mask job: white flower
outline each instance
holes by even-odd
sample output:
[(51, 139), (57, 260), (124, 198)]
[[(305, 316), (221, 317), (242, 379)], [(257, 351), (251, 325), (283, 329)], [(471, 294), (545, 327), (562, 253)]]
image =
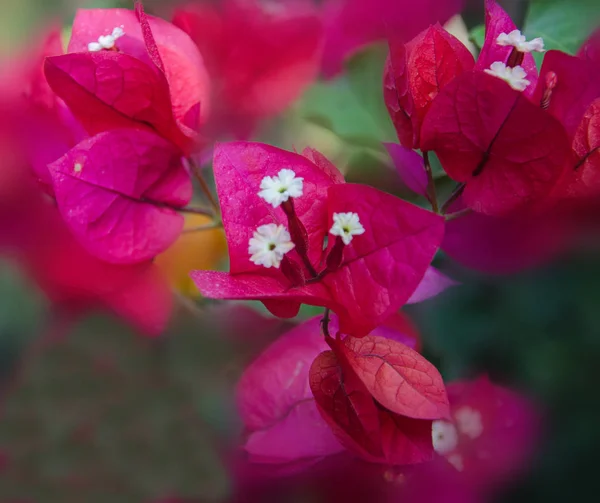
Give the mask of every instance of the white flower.
[(92, 42), (88, 44), (88, 50), (91, 52), (96, 52), (100, 51), (104, 49), (112, 49), (115, 45), (116, 40), (124, 35), (124, 30), (122, 26), (120, 27), (115, 27), (110, 35), (103, 35), (99, 36), (97, 42)]
[(518, 91), (523, 91), (531, 82), (525, 79), (527, 75), (524, 69), (518, 65), (513, 68), (506, 66), (503, 62), (497, 61), (491, 64), (490, 69), (485, 69), (485, 72), (489, 74), (505, 81), (514, 89)]
[(462, 456), (459, 454), (453, 454), (447, 458), (447, 460), (457, 471), (462, 472), (464, 469), (464, 464)]
[(433, 447), (436, 452), (442, 455), (452, 452), (458, 446), (458, 434), (454, 425), (448, 421), (438, 420), (432, 422), (432, 437)]
[(535, 51), (536, 52), (545, 52), (543, 39), (539, 37), (535, 38), (530, 41), (527, 41), (525, 36), (518, 30), (516, 29), (507, 34), (503, 32), (496, 39), (497, 44), (503, 46), (514, 46), (519, 52), (528, 53)]
[(344, 244), (347, 245), (352, 241), (354, 235), (361, 235), (366, 231), (360, 222), (358, 214), (351, 212), (347, 213), (333, 213), (333, 219), (334, 223), (329, 232), (334, 235), (341, 237)]
[(480, 412), (468, 406), (464, 406), (457, 410), (454, 415), (458, 429), (461, 433), (473, 439), (479, 438), (483, 431), (483, 426), (481, 414)]
[(251, 256), (250, 259), (254, 264), (263, 266), (267, 268), (273, 267), (279, 268), (284, 255), (293, 249), (295, 245), (291, 241), (291, 237), (284, 225), (269, 224), (258, 226), (249, 242), (249, 246), (248, 251)]
[(279, 206), (291, 197), (300, 197), (303, 193), (303, 178), (297, 177), (294, 171), (289, 169), (281, 169), (276, 177), (267, 176), (262, 179), (260, 186), (261, 191), (257, 194), (275, 208)]

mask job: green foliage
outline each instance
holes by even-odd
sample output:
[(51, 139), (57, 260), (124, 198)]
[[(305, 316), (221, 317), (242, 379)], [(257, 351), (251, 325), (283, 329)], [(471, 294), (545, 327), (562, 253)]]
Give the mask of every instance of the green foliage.
[[(532, 0), (530, 4), (529, 12), (526, 19), (524, 31), (528, 39), (536, 37), (543, 37), (546, 49), (557, 49), (574, 55), (600, 21), (600, 3), (596, 0), (577, 0), (569, 3), (562, 0)], [(543, 56), (536, 53), (535, 55), (539, 62)]]
[(299, 106), (301, 117), (326, 127), (351, 144), (356, 146), (360, 145), (379, 149), (382, 141), (396, 141), (396, 135), (383, 100), (382, 85), (384, 64), (387, 53), (387, 46), (373, 46), (351, 58), (345, 74), (331, 81), (319, 82), (306, 92)]

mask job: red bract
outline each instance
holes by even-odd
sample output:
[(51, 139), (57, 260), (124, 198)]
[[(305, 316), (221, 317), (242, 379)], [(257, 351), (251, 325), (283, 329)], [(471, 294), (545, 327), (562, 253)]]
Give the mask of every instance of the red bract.
[[(472, 212), (447, 222), (445, 235), (441, 248), (453, 259), (467, 267), (490, 273), (499, 274), (515, 273), (524, 269), (540, 265), (554, 258), (572, 242), (573, 234), (577, 227), (569, 217), (553, 211), (535, 213), (518, 211), (506, 216), (490, 216)], [(458, 211), (463, 206), (459, 199), (459, 204), (453, 206), (452, 211)]]
[[(313, 159), (265, 145), (250, 143), (219, 144), (215, 151), (214, 166), (218, 192), (223, 208), (223, 221), (228, 241), (231, 260), (231, 273), (195, 271), (192, 276), (204, 296), (216, 298), (259, 299), (277, 316), (292, 317), (297, 313), (301, 303), (329, 307), (340, 317), (342, 332), (357, 336), (366, 335), (407, 301), (420, 283), (443, 236), (444, 223), (440, 216), (407, 203), (370, 187), (342, 183), (342, 175), (319, 154), (313, 151), (306, 153)], [(304, 180), (304, 191), (301, 197), (294, 197), (293, 207), (298, 220), (306, 231), (305, 238), (298, 234), (296, 248), (289, 253), (290, 258), (283, 271), (276, 268), (267, 269), (252, 262), (248, 250), (249, 241), (259, 226), (270, 224), (286, 225), (287, 216), (281, 208), (274, 208), (259, 196), (260, 185), (265, 176), (276, 176), (281, 169), (289, 169)], [(356, 213), (364, 225), (364, 233), (354, 238), (348, 246), (341, 246), (341, 240), (330, 235), (327, 250), (323, 250), (324, 240), (333, 224), (333, 214)]]
[(449, 412), (447, 399), (443, 382), (439, 373), (431, 364), (415, 351), (399, 342), (371, 335), (360, 339), (349, 337), (339, 346), (339, 350), (373, 397), (383, 406), (394, 413), (417, 419), (434, 419), (447, 416)]
[(421, 124), (432, 102), (440, 91), (457, 76), (473, 68), (474, 62), (473, 56), (461, 42), (447, 32), (438, 24), (427, 29), (405, 45), (399, 44), (392, 39), (390, 43), (390, 54), (386, 66), (384, 78), (384, 94), (387, 107), (395, 125), (401, 143), (407, 148), (419, 148)]
[(326, 74), (333, 75), (341, 70), (345, 59), (365, 44), (393, 36), (397, 40), (404, 42), (409, 40), (429, 25), (439, 21), (443, 23), (461, 10), (464, 2), (460, 0), (426, 0), (415, 2), (396, 0), (375, 0), (368, 2), (361, 0), (328, 0), (325, 4), (325, 17), (327, 25), (325, 54), (323, 65)]
[[(485, 40), (476, 63), (476, 69), (482, 71), (489, 68), (494, 62), (499, 61), (507, 64), (513, 50), (513, 46), (503, 46), (497, 43), (498, 36), (503, 33), (508, 34), (517, 28), (515, 24), (508, 15), (498, 4), (495, 0), (486, 0), (485, 5)], [(531, 96), (535, 89), (537, 81), (537, 69), (535, 61), (531, 53), (526, 53), (522, 55), (522, 61), (517, 63), (524, 69), (527, 75), (527, 79), (530, 83), (524, 92), (525, 95)]]
[(322, 26), (314, 8), (307, 2), (287, 2), (274, 6), (268, 6), (256, 0), (226, 0), (219, 9), (208, 5), (190, 4), (177, 10), (172, 22), (189, 34), (205, 57), (214, 87), (213, 103), (215, 108), (209, 128), (213, 134), (229, 132), (243, 139), (251, 135), (259, 120), (279, 114), (293, 102), (316, 76), (319, 68), (322, 42)]
[[(248, 434), (247, 440), (244, 447), (254, 461), (264, 463), (290, 464), (289, 469), (304, 467), (309, 460), (340, 452), (343, 448), (333, 436), (317, 410), (309, 385), (308, 375), (311, 364), (318, 354), (328, 348), (320, 329), (320, 318), (314, 318), (287, 332), (261, 354), (245, 371), (237, 387), (237, 403)], [(414, 346), (416, 342), (414, 335), (397, 331), (398, 320), (396, 315), (373, 333)], [(332, 330), (338, 326), (335, 318), (329, 323)]]
[(577, 54), (578, 57), (592, 61), (593, 61), (597, 64), (600, 64), (600, 28), (594, 31), (581, 47)]
[(573, 164), (569, 166), (561, 183), (560, 191), (568, 197), (595, 197), (600, 195), (600, 97), (590, 105), (574, 135), (573, 144), (573, 151), (574, 155)]
[(562, 52), (553, 50), (546, 53), (540, 73), (540, 79), (533, 100), (537, 104), (543, 100), (547, 87), (546, 79), (552, 72), (556, 81), (548, 98), (547, 108), (548, 112), (560, 121), (572, 139), (585, 112), (593, 101), (600, 96), (600, 65), (594, 62), (566, 54)]
[(177, 238), (183, 228), (184, 218), (175, 210), (191, 200), (192, 186), (188, 175), (182, 165), (178, 151), (170, 144), (153, 133), (133, 130), (113, 130), (85, 140), (72, 149), (64, 156), (49, 166), (57, 202), (63, 218), (80, 241), (90, 252), (104, 260), (117, 263), (134, 263), (150, 259), (168, 248)]
[(477, 212), (493, 215), (504, 214), (542, 199), (548, 194), (561, 175), (570, 149), (568, 139), (561, 124), (546, 112), (532, 103), (522, 94), (512, 89), (500, 79), (478, 72), (468, 72), (456, 78), (453, 82), (443, 89), (433, 103), (423, 123), (421, 149), (435, 151), (448, 175), (455, 180), (464, 183), (463, 202)]
[[(310, 374), (310, 385), (320, 412), (342, 444), (365, 460), (391, 465), (416, 463), (430, 460), (432, 455), (431, 432), (431, 422), (419, 417), (419, 405), (414, 410), (409, 406), (405, 409), (401, 405), (410, 401), (411, 391), (396, 389), (394, 398), (373, 387), (370, 379), (357, 362), (356, 353), (352, 350), (356, 340), (348, 336), (344, 341), (327, 339), (333, 351), (322, 352), (312, 364)], [(379, 337), (371, 335), (367, 337), (381, 343), (389, 343), (390, 347), (403, 351), (413, 351), (401, 344)], [(397, 409), (410, 410), (415, 419), (384, 408), (386, 404), (392, 404)], [(448, 401), (442, 386), (441, 392), (447, 413)], [(433, 367), (428, 363), (431, 371), (439, 376)], [(384, 398), (384, 404), (373, 399)], [(403, 388), (410, 388), (409, 384)]]
[[(65, 101), (91, 135), (109, 128), (120, 127), (153, 128), (187, 153), (194, 148), (197, 140), (196, 128), (204, 121), (208, 112), (208, 80), (200, 53), (186, 34), (167, 22), (140, 14), (140, 19), (151, 28), (144, 33), (135, 13), (125, 9), (78, 10), (67, 55), (50, 58), (46, 61), (46, 77), (54, 92)], [(115, 49), (88, 53), (88, 44), (96, 42), (100, 36), (107, 35), (116, 27), (122, 27), (124, 35), (116, 40)]]

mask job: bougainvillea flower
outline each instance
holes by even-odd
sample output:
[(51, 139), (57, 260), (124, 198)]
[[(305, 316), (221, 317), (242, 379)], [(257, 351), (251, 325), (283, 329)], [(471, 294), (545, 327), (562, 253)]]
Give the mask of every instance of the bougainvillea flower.
[[(421, 282), (443, 236), (444, 223), (442, 217), (372, 188), (354, 184), (345, 184), (339, 171), (317, 152), (310, 150), (300, 155), (262, 144), (240, 142), (218, 145), (215, 150), (214, 169), (230, 256), (230, 273), (195, 271), (192, 276), (202, 294), (212, 298), (261, 300), (274, 315), (291, 318), (296, 315), (301, 303), (330, 307), (340, 318), (342, 332), (356, 336), (366, 335), (407, 301)], [(264, 177), (280, 176), (282, 169), (292, 170), (303, 183), (303, 195), (291, 198), (275, 208), (259, 195)], [(273, 263), (281, 266), (267, 268), (259, 264), (254, 248), (259, 240), (265, 247), (261, 253), (273, 255)], [(275, 228), (286, 228), (291, 247), (280, 241), (285, 235)], [(351, 213), (357, 218), (341, 223)]]
[(430, 27), (405, 45), (397, 43), (395, 39), (390, 39), (390, 55), (386, 64), (384, 79), (384, 94), (386, 105), (396, 128), (401, 144), (408, 148), (419, 148), (420, 126), (432, 102), (440, 91), (457, 76), (474, 67), (474, 58), (461, 42), (438, 25)]
[[(208, 77), (200, 54), (196, 46), (184, 32), (167, 22), (144, 14), (138, 2), (138, 12), (122, 9), (94, 9), (77, 11), (67, 54), (48, 58), (45, 65), (46, 76), (53, 91), (65, 101), (76, 117), (91, 135), (113, 128), (129, 127), (153, 129), (187, 153), (196, 147), (198, 127), (206, 120), (209, 109), (208, 102), (209, 92)], [(123, 32), (115, 41), (111, 49), (89, 50), (89, 46), (103, 37), (110, 37), (116, 27)]]
[(213, 111), (208, 134), (230, 133), (245, 140), (252, 133), (259, 120), (277, 115), (290, 105), (315, 78), (319, 70), (323, 32), (320, 19), (310, 2), (300, 1), (282, 2), (276, 5), (254, 0), (225, 0), (218, 8), (211, 4), (194, 2), (179, 8), (174, 15), (173, 23), (190, 35), (206, 59), (213, 86)]
[(600, 195), (600, 98), (597, 98), (586, 111), (575, 133), (572, 146), (573, 155), (570, 163), (565, 171), (564, 175), (557, 185), (555, 192), (556, 197), (579, 198), (593, 198)]
[(393, 163), (402, 182), (414, 193), (427, 198), (428, 184), (427, 175), (425, 170), (423, 157), (413, 150), (402, 145), (391, 143), (385, 143), (384, 145), (392, 159)]
[(543, 42), (540, 38), (533, 41), (526, 41), (524, 36), (518, 31), (516, 26), (510, 17), (495, 0), (485, 0), (485, 40), (478, 58), (475, 68), (482, 71), (489, 69), (495, 62), (500, 62), (509, 67), (517, 67), (521, 69), (529, 82), (524, 91), (527, 96), (531, 96), (535, 89), (537, 81), (537, 67), (531, 52), (543, 51)]
[(188, 174), (182, 165), (180, 152), (171, 144), (155, 134), (145, 131), (129, 129), (118, 129), (96, 135), (80, 143), (55, 162), (49, 165), (55, 195), (61, 214), (72, 231), (86, 249), (101, 259), (116, 263), (135, 263), (150, 259), (164, 251), (177, 239), (184, 225), (184, 217), (176, 210), (189, 202), (192, 194), (192, 185)]
[(375, 0), (367, 3), (362, 0), (326, 0), (324, 8), (324, 14), (326, 21), (326, 42), (323, 65), (326, 75), (332, 75), (341, 71), (345, 59), (366, 44), (392, 36), (401, 42), (408, 41), (429, 25), (438, 22), (443, 23), (462, 10), (464, 2), (460, 0), (430, 0), (415, 2), (396, 0)]
[(556, 119), (499, 79), (481, 72), (472, 71), (459, 76), (443, 89), (434, 101), (424, 121), (421, 133), (421, 145), (424, 150), (432, 150), (437, 154), (446, 173), (456, 181), (464, 183), (463, 200), (467, 207), (484, 214), (501, 215), (545, 198), (562, 174), (570, 151), (569, 141), (563, 127)]
[(524, 463), (530, 458), (539, 435), (539, 416), (533, 405), (513, 391), (493, 384), (484, 376), (470, 382), (457, 381), (448, 385), (448, 391), (453, 419), (434, 422), (433, 431), (433, 442), (436, 452), (457, 470), (459, 477), (464, 478), (470, 486), (480, 489), (487, 490), (496, 486), (500, 483), (509, 480), (524, 467)]
[[(296, 464), (296, 468), (304, 468), (308, 460), (320, 458), (343, 451), (344, 447), (336, 439), (326, 421), (322, 419), (309, 385), (309, 369), (320, 353), (329, 349), (321, 331), (321, 318), (314, 318), (294, 328), (282, 336), (266, 350), (244, 372), (237, 389), (237, 403), (248, 434), (244, 448), (255, 462), (271, 464), (287, 464), (304, 461)], [(387, 341), (421, 358), (406, 345), (414, 347), (416, 343), (414, 336), (395, 330), (396, 320), (392, 319), (370, 335), (382, 341)], [(337, 321), (334, 317), (329, 324), (330, 330), (337, 330)], [(431, 442), (431, 426), (429, 422), (425, 443)]]
[[(540, 72), (541, 77), (532, 101), (539, 104), (545, 101), (544, 105), (548, 112), (558, 119), (562, 124), (572, 139), (585, 112), (594, 100), (600, 96), (600, 65), (592, 61), (569, 55), (562, 52), (553, 50), (546, 53)], [(551, 89), (547, 88), (550, 82)]]

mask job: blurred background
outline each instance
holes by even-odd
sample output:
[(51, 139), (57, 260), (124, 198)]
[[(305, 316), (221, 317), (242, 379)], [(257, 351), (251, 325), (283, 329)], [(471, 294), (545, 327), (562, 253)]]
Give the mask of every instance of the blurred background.
[[(0, 502), (148, 502), (170, 497), (209, 502), (227, 501), (233, 489), (222, 451), (236, 446), (241, 432), (231, 393), (245, 365), (290, 324), (270, 317), (254, 303), (224, 305), (195, 298), (183, 273), (172, 264), (185, 264), (187, 269), (227, 267), (223, 238), (218, 233), (209, 237), (203, 234), (190, 237), (164, 260), (177, 298), (168, 329), (158, 339), (143, 338), (114, 315), (95, 311), (75, 316), (54, 308), (38, 285), (6, 257), (0, 261)], [(600, 353), (600, 257), (583, 246), (542, 265), (509, 275), (491, 275), (465, 269), (441, 253), (434, 264), (462, 284), (435, 299), (406, 308), (422, 336), (425, 354), (449, 381), (487, 373), (493, 381), (518, 390), (540, 405), (546, 417), (539, 447), (529, 471), (497, 497), (499, 502), (549, 502), (595, 498), (600, 445), (598, 371)], [(381, 74), (386, 47), (374, 44), (351, 60), (343, 77), (315, 82), (287, 111), (260, 128), (255, 138), (288, 148), (310, 145), (320, 149), (347, 172), (349, 180), (366, 182), (409, 198), (377, 142), (396, 140), (381, 98)], [(506, 0), (501, 3), (521, 27), (564, 50), (574, 52), (597, 24), (600, 3), (594, 0)], [(0, 52), (4, 59), (28, 43), (49, 23), (71, 24), (76, 7), (131, 7), (131, 1), (3, 0), (0, 21)], [(470, 0), (463, 11), (462, 35), (476, 45), (482, 40), (483, 2)], [(175, 3), (165, 0), (145, 0), (147, 11), (168, 17)], [(318, 501), (309, 492), (292, 492), (273, 501)], [(309, 308), (300, 315), (305, 318), (320, 312)]]

